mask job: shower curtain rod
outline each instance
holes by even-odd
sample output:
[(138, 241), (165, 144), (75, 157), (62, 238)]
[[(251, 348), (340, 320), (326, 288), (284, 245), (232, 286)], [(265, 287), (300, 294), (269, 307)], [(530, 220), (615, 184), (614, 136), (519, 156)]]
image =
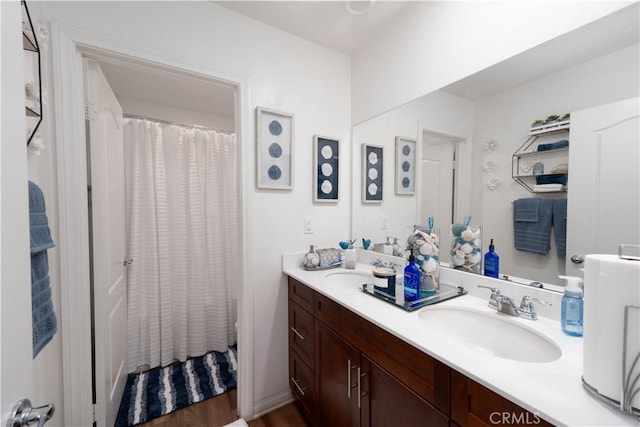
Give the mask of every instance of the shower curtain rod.
[(130, 114), (123, 114), (123, 118), (139, 119), (151, 121), (167, 125), (173, 125), (177, 126), (190, 128), (203, 130), (214, 131), (227, 134), (233, 135), (236, 133), (233, 131), (214, 129), (209, 127), (198, 125), (183, 123), (172, 122), (156, 118), (153, 118), (136, 115)]

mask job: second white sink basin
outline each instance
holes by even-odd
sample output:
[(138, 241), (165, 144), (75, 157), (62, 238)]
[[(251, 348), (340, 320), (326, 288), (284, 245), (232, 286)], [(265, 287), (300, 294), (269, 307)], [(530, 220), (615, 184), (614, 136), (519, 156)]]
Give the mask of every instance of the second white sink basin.
[(542, 363), (554, 361), (562, 355), (560, 347), (551, 340), (534, 330), (515, 322), (502, 314), (490, 312), (484, 312), (462, 307), (442, 306), (428, 308), (418, 314), (419, 318), (423, 323), (422, 327), (437, 329), (445, 334), (450, 342), (460, 344), (465, 348), (490, 354), (496, 357), (525, 362)]
[(353, 286), (359, 288), (362, 284), (369, 283), (373, 283), (373, 277), (372, 273), (367, 273), (362, 271), (344, 270), (339, 270), (341, 271), (336, 271), (325, 274), (324, 278), (324, 282), (339, 285)]

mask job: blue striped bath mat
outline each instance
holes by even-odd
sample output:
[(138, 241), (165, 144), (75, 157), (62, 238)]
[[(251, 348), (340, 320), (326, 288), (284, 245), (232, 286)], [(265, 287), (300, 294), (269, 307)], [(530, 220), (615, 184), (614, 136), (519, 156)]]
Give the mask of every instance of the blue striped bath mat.
[(237, 384), (237, 349), (235, 345), (226, 352), (211, 352), (203, 356), (190, 359), (184, 362), (138, 374), (129, 374), (126, 383), (115, 426), (120, 427), (126, 427), (136, 425), (153, 419), (236, 388)]

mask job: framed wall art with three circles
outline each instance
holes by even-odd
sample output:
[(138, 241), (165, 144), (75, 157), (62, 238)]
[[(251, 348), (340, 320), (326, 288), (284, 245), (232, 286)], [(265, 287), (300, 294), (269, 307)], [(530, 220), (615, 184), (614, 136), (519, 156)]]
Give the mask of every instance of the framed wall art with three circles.
[(415, 195), (416, 181), (416, 140), (414, 139), (397, 136), (395, 140), (396, 153), (395, 158), (395, 193), (398, 195)]
[(362, 203), (381, 203), (383, 199), (383, 147), (364, 143), (362, 145)]
[(315, 135), (313, 145), (314, 149), (313, 170), (313, 202), (319, 202), (336, 203), (339, 199), (339, 153), (340, 141), (339, 139)]
[(257, 107), (256, 112), (256, 140), (257, 144), (256, 171), (257, 187), (267, 189), (289, 190), (293, 189), (293, 148), (294, 118), (293, 114)]

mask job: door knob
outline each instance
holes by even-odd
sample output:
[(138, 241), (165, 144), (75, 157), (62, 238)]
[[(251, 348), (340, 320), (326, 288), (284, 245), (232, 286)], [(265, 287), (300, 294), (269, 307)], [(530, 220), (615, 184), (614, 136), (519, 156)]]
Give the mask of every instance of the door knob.
[(10, 416), (7, 421), (6, 427), (21, 427), (35, 425), (38, 427), (42, 427), (53, 416), (55, 409), (53, 404), (44, 405), (39, 407), (33, 408), (29, 399), (22, 399), (15, 404), (13, 408)]
[(584, 261), (584, 257), (580, 255), (573, 255), (571, 258), (572, 263), (577, 264), (582, 264)]

